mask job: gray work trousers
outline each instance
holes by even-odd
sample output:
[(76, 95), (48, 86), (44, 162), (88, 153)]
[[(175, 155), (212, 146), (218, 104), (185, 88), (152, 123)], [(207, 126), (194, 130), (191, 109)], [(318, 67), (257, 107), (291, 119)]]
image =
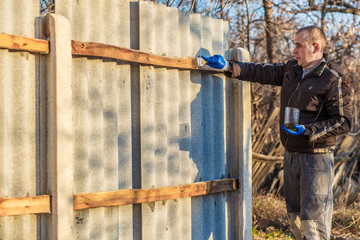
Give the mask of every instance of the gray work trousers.
[(326, 240), (330, 239), (331, 222), (333, 209), (333, 196), (332, 187), (334, 175), (334, 160), (333, 153), (319, 154), (312, 154), (296, 153), (285, 151), (284, 158), (284, 188), (286, 205), (289, 216), (291, 230), (294, 234), (297, 240), (303, 239), (314, 240)]

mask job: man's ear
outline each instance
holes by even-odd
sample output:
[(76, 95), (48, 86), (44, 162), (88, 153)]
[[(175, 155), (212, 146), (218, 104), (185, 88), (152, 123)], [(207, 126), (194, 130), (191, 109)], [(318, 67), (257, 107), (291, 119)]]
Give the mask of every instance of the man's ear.
[(320, 51), (320, 47), (319, 43), (313, 43), (314, 49), (314, 53)]

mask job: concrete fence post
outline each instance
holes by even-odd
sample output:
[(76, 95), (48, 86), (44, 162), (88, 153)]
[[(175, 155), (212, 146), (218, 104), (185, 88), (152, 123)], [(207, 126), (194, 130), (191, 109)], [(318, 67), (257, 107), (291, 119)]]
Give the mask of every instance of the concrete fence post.
[(50, 233), (51, 239), (73, 239), (73, 143), (72, 114), (71, 64), (72, 60), (71, 49), (71, 31), (69, 21), (63, 16), (54, 14), (50, 14), (48, 17), (50, 40), (50, 72), (47, 85), (48, 87), (48, 155), (50, 178), (50, 191), (52, 198), (52, 208), (51, 229)]
[[(235, 217), (236, 225), (237, 239), (247, 240), (252, 238), (252, 158), (251, 135), (251, 91), (249, 82), (241, 81), (234, 79), (233, 82), (233, 91), (235, 102), (234, 115), (235, 122), (233, 131), (236, 136), (238, 146), (233, 147), (237, 152), (233, 154), (233, 158), (232, 160), (237, 162), (232, 164), (233, 166), (231, 172), (239, 177), (239, 190), (236, 196), (237, 200), (234, 208), (237, 212)], [(250, 56), (248, 51), (242, 48), (233, 48), (228, 51), (228, 60), (232, 60), (246, 62), (250, 62)]]

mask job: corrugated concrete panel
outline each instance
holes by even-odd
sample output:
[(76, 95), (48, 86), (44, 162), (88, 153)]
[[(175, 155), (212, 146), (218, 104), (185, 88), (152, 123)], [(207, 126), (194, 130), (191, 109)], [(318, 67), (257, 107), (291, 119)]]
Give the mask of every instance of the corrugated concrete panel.
[[(203, 170), (202, 161), (203, 147), (202, 140), (203, 142), (202, 130), (203, 124), (202, 107), (203, 103), (202, 92), (202, 74), (197, 71), (191, 71), (191, 80), (190, 97), (189, 101), (190, 107), (190, 114), (191, 118), (189, 123), (190, 125), (190, 147), (188, 150), (190, 159), (195, 163), (197, 174), (194, 181), (202, 181), (202, 177), (201, 175)], [(202, 197), (191, 198), (191, 239), (201, 239), (203, 235), (202, 218), (203, 220)], [(201, 16), (200, 14), (190, 15), (190, 30), (191, 38), (192, 54), (199, 56), (203, 54), (201, 46), (202, 29)]]
[[(131, 82), (130, 65), (124, 63), (111, 60), (95, 58), (74, 58), (72, 75), (73, 87), (74, 121), (75, 137), (74, 192), (98, 192), (132, 188), (131, 120)], [(129, 2), (113, 0), (107, 1), (92, 0), (88, 1), (79, 1), (57, 0), (56, 5), (56, 13), (61, 14), (68, 18), (72, 27), (72, 40), (102, 43), (125, 47), (130, 47), (130, 17)], [(74, 228), (74, 236), (78, 239), (133, 239), (132, 224), (132, 205), (119, 207), (102, 208), (87, 210), (75, 211)]]
[[(225, 174), (224, 170), (225, 162), (225, 158), (224, 146), (225, 142), (224, 133), (225, 128), (224, 119), (224, 90), (223, 77), (211, 74), (207, 72), (202, 72), (200, 76), (195, 76), (201, 87), (199, 92), (193, 102), (194, 106), (192, 111), (193, 119), (192, 136), (196, 154), (194, 159), (198, 166), (200, 166), (197, 180), (207, 181), (207, 180), (223, 178)], [(193, 216), (197, 216), (192, 219), (193, 234), (192, 235), (194, 239), (200, 238), (205, 239), (211, 238), (218, 239), (226, 239), (225, 218), (225, 207), (224, 194), (217, 194), (215, 195), (194, 198), (192, 202)], [(198, 16), (193, 16), (194, 26), (191, 28), (195, 30), (193, 36), (198, 38), (200, 30), (200, 41), (194, 40), (198, 44), (194, 50), (198, 49), (198, 54), (203, 55), (224, 54), (225, 51), (224, 46), (221, 42), (223, 35), (222, 29), (215, 29), (219, 23), (222, 27), (222, 22), (206, 17), (201, 17), (200, 25)], [(194, 229), (202, 229), (198, 232)], [(201, 148), (196, 150), (197, 146)]]
[[(180, 95), (179, 88), (179, 71), (174, 69), (158, 68), (144, 66), (140, 66), (140, 86), (142, 95), (140, 96), (141, 136), (141, 156), (142, 187), (147, 188), (171, 186), (182, 184), (186, 182), (181, 178), (179, 152), (179, 99)], [(173, 8), (167, 8), (162, 5), (154, 5), (150, 3), (140, 2), (139, 4), (140, 50), (146, 51), (165, 56), (179, 56), (181, 49), (179, 49), (179, 38), (182, 34), (178, 30), (178, 10)], [(143, 238), (152, 239), (170, 239), (176, 236), (185, 236), (191, 231), (185, 232), (181, 232), (181, 207), (185, 202), (190, 200), (179, 199), (152, 203), (142, 205), (142, 218)]]
[[(214, 76), (207, 72), (203, 72), (201, 79), (201, 91), (203, 114), (203, 119), (204, 129), (202, 133), (203, 142), (202, 167), (202, 172), (201, 176), (204, 181), (224, 177), (224, 126), (224, 115), (223, 85), (222, 78)], [(202, 219), (203, 237), (207, 238), (211, 237), (215, 239), (225, 239), (225, 231), (224, 225), (225, 219), (222, 211), (225, 205), (223, 194), (217, 194), (202, 198)], [(218, 40), (224, 34), (215, 30), (215, 20), (207, 17), (202, 18), (202, 36), (201, 40), (202, 48), (209, 50), (211, 55), (222, 50), (222, 44), (220, 50)]]
[[(152, 66), (140, 66), (140, 116), (141, 164), (141, 188), (154, 188), (162, 186), (167, 183), (167, 176), (164, 174), (159, 175), (159, 171), (164, 173), (166, 168), (166, 161), (164, 158), (166, 153), (166, 149), (162, 149), (161, 140), (166, 138), (166, 125), (161, 126), (161, 119), (164, 115), (161, 111), (166, 103), (160, 100), (158, 95), (162, 94), (160, 85), (167, 81), (161, 75), (164, 71), (160, 68), (155, 68)], [(140, 37), (139, 42), (140, 50), (157, 54), (162, 50), (162, 54), (166, 54), (161, 47), (167, 46), (165, 42), (161, 46), (156, 46), (156, 41), (159, 40), (155, 34), (159, 34), (162, 41), (164, 41), (165, 30), (163, 27), (161, 32), (155, 32), (156, 25), (165, 26), (165, 21), (157, 14), (164, 10), (164, 6), (159, 6), (139, 1), (139, 27)], [(166, 206), (159, 202), (152, 202), (150, 203), (142, 204), (142, 238), (153, 239), (165, 239), (167, 234), (166, 227)], [(160, 76), (160, 80), (155, 78)], [(149, 23), (153, 26), (149, 27)], [(161, 116), (157, 116), (160, 112)]]
[[(177, 182), (181, 184), (192, 182), (219, 179), (225, 177), (225, 140), (224, 103), (225, 99), (224, 78), (207, 73), (200, 73), (196, 71), (174, 70), (149, 66), (140, 66), (141, 107), (141, 156), (142, 188), (169, 186)], [(155, 5), (148, 2), (139, 2), (140, 50), (154, 53), (160, 55), (185, 57), (206, 54), (224, 54), (227, 45), (223, 43), (226, 35), (222, 20), (215, 20), (197, 15), (174, 12), (168, 15), (172, 10), (160, 5)], [(226, 228), (225, 197), (223, 193), (217, 195), (171, 201), (142, 204), (143, 235), (148, 239), (172, 239), (180, 231), (184, 239), (226, 239)], [(178, 152), (172, 153), (173, 149), (178, 149)], [(149, 27), (152, 22), (154, 27)], [(169, 174), (163, 174), (167, 170)]]
[[(179, 133), (178, 137), (179, 145), (179, 156), (180, 174), (179, 178), (180, 184), (194, 182), (196, 176), (198, 172), (195, 162), (192, 160), (193, 156), (193, 151), (191, 151), (192, 144), (192, 139), (191, 135), (193, 126), (191, 121), (193, 116), (192, 112), (192, 99), (196, 98), (196, 95), (200, 89), (199, 85), (191, 79), (192, 74), (191, 71), (184, 70), (180, 70), (178, 75), (179, 79), (178, 87), (177, 91), (182, 90), (179, 93), (178, 117), (179, 115)], [(179, 56), (183, 58), (189, 57), (193, 57), (196, 55), (196, 51), (192, 51), (192, 47), (193, 41), (191, 33), (190, 14), (183, 12), (179, 12), (178, 36)], [(192, 199), (190, 198), (180, 199), (178, 207), (180, 216), (178, 220), (174, 220), (180, 225), (181, 239), (191, 239), (192, 235), (192, 217)], [(195, 74), (199, 72), (194, 71)]]
[[(0, 120), (1, 124), (0, 131), (0, 197), (15, 197), (36, 196), (36, 169), (38, 138), (39, 137), (37, 112), (38, 114), (38, 85), (35, 79), (35, 55), (30, 53), (11, 51), (0, 49)], [(39, 13), (39, 4), (37, 0), (19, 1), (21, 0), (14, 0), (12, 1), (0, 1), (0, 33), (19, 35), (30, 37), (34, 37), (34, 22), (35, 18)], [(24, 215), (26, 216), (6, 217), (0, 217), (0, 239), (36, 239), (36, 215)]]

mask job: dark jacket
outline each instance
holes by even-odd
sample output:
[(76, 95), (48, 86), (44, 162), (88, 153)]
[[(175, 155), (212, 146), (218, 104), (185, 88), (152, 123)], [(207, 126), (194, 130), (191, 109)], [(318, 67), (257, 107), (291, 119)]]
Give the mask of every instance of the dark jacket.
[(335, 146), (336, 142), (336, 136), (350, 131), (352, 119), (351, 91), (348, 77), (326, 59), (311, 72), (302, 79), (302, 67), (298, 65), (296, 60), (294, 59), (284, 64), (268, 64), (266, 65), (254, 63), (230, 62), (232, 68), (232, 72), (224, 72), (229, 77), (264, 84), (282, 86), (281, 94), (280, 127), (284, 120), (284, 111), (285, 107), (294, 107), (300, 110), (299, 124), (304, 125), (306, 130), (305, 134), (297, 136), (293, 136), (288, 134), (280, 128), (280, 135), (281, 141), (286, 149), (293, 152), (310, 153), (315, 153), (314, 149), (326, 148)]

